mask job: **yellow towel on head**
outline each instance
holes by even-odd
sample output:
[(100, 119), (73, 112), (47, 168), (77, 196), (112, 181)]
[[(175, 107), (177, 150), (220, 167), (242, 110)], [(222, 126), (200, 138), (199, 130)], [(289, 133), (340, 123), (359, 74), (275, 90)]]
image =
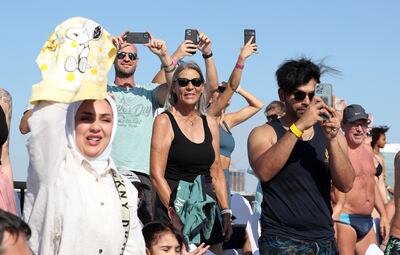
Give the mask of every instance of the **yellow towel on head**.
[(67, 20), (57, 26), (43, 46), (39, 55), (36, 60), (42, 74), (42, 81), (32, 87), (32, 95), (30, 101), (33, 104), (41, 100), (69, 103), (86, 99), (102, 99), (106, 97), (107, 74), (114, 60), (116, 49), (112, 43), (108, 32), (96, 22), (85, 18), (76, 17)]

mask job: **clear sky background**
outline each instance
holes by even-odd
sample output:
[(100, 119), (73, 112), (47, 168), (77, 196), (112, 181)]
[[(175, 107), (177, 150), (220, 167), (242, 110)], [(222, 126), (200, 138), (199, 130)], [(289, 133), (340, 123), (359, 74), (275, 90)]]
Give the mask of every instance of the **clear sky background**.
[[(400, 100), (400, 38), (399, 34), (400, 16), (400, 1), (395, 0), (375, 1), (368, 0), (306, 1), (283, 0), (277, 1), (139, 1), (38, 1), (3, 1), (0, 6), (0, 48), (1, 52), (0, 71), (0, 86), (9, 91), (13, 98), (13, 109), (10, 152), (16, 180), (26, 180), (28, 161), (25, 142), (28, 137), (20, 134), (18, 128), (20, 119), (29, 99), (32, 85), (40, 81), (41, 77), (35, 60), (42, 46), (56, 25), (71, 17), (78, 16), (86, 17), (94, 20), (103, 26), (112, 34), (119, 34), (124, 30), (139, 31), (151, 31), (154, 36), (165, 40), (171, 54), (183, 39), (185, 28), (196, 28), (204, 32), (213, 40), (213, 51), (217, 66), (220, 80), (227, 80), (234, 66), (243, 42), (243, 29), (248, 28), (256, 29), (259, 54), (251, 56), (246, 62), (241, 86), (258, 97), (267, 104), (271, 101), (277, 99), (277, 87), (274, 74), (278, 66), (286, 59), (306, 56), (318, 60), (325, 59), (325, 63), (342, 71), (341, 76), (324, 76), (321, 81), (333, 84), (334, 94), (350, 103), (357, 103), (363, 105), (367, 111), (374, 114), (374, 124), (379, 125), (385, 124), (391, 127), (387, 136), (390, 143), (400, 142), (399, 104)], [(254, 117), (236, 128), (232, 131), (236, 140), (236, 148), (233, 154), (233, 164), (239, 168), (246, 169), (248, 165), (246, 146), (247, 137), (252, 128), (265, 122), (264, 114), (260, 112)], [(150, 53), (146, 47), (138, 46), (140, 61), (136, 74), (136, 82), (141, 83), (149, 82), (158, 70), (160, 64), (158, 58)], [(231, 110), (236, 110), (245, 105), (245, 101), (237, 95), (233, 96)], [(190, 58), (204, 66), (200, 53)], [(109, 76), (112, 83), (114, 74), (112, 68)], [(256, 186), (248, 185), (247, 190), (251, 191)]]

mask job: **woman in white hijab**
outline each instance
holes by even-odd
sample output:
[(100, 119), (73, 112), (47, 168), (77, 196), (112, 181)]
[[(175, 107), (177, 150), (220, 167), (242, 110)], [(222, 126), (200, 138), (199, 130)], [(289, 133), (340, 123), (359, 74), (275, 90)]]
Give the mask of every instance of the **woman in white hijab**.
[[(42, 255), (53, 254), (116, 254), (145, 254), (145, 245), (141, 231), (141, 225), (137, 215), (137, 191), (129, 181), (119, 174), (110, 156), (112, 142), (117, 126), (117, 111), (112, 98), (81, 100), (87, 98), (102, 98), (98, 95), (105, 95), (105, 79), (97, 75), (96, 79), (104, 93), (94, 96), (96, 87), (89, 79), (101, 71), (82, 73), (83, 77), (74, 96), (79, 95), (85, 84), (89, 86), (85, 97), (76, 102), (69, 104), (64, 102), (77, 101), (69, 99), (62, 101), (66, 96), (59, 97), (60, 83), (46, 81), (46, 76), (40, 84), (41, 88), (33, 91), (32, 98), (36, 98), (33, 113), (29, 120), (31, 135), (27, 145), (30, 158), (30, 164), (28, 173), (26, 202), (23, 215), (33, 231), (30, 243), (33, 253)], [(42, 50), (43, 54), (48, 53), (47, 61), (52, 58), (53, 51), (73, 44), (64, 38), (64, 33), (57, 33), (63, 40), (56, 38), (54, 42), (49, 39), (50, 44), (60, 42), (60, 46)], [(80, 77), (82, 69), (68, 72), (66, 78)], [(87, 27), (88, 20), (79, 18), (74, 20), (74, 28), (81, 24)], [(90, 44), (91, 50), (98, 55), (95, 44)], [(115, 54), (110, 50), (108, 55), (111, 59)], [(41, 64), (42, 74), (47, 70)], [(54, 57), (58, 62), (61, 54)], [(55, 71), (65, 72), (62, 68)], [(95, 68), (102, 68), (99, 63)], [(61, 90), (66, 93), (72, 90)], [(48, 94), (56, 99), (47, 97)], [(91, 55), (87, 58), (91, 60)]]
[[(117, 126), (117, 114), (114, 102), (110, 97), (103, 100), (86, 100), (82, 102), (69, 104), (42, 102), (35, 108), (32, 116), (29, 121), (32, 135), (28, 143), (28, 148), (31, 159), (31, 169), (38, 169), (43, 171), (36, 171), (38, 182), (30, 182), (37, 192), (34, 201), (28, 222), (32, 229), (32, 236), (30, 243), (35, 254), (121, 254), (121, 249), (126, 245), (124, 254), (144, 254), (145, 247), (141, 231), (141, 226), (137, 216), (137, 190), (123, 177), (119, 175), (110, 156), (112, 140)], [(125, 238), (125, 232), (128, 232), (128, 239)]]

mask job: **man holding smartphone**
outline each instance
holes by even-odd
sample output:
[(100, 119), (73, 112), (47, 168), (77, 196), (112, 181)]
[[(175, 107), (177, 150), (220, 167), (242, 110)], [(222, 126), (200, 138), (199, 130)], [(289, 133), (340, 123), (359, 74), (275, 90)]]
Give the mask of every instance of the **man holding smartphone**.
[[(263, 196), (262, 212), (260, 221), (262, 229), (259, 241), (260, 254), (281, 254), (285, 253), (296, 254), (338, 254), (334, 237), (333, 223), (331, 216), (330, 191), (331, 181), (341, 192), (348, 192), (351, 188), (355, 177), (353, 168), (347, 156), (347, 144), (343, 135), (339, 132), (340, 122), (337, 117), (335, 109), (328, 106), (318, 97), (314, 97), (315, 87), (320, 80), (321, 71), (320, 67), (309, 60), (304, 58), (297, 60), (289, 60), (282, 64), (277, 71), (276, 75), (279, 88), (278, 92), (280, 100), (285, 104), (286, 114), (279, 119), (276, 119), (254, 129), (250, 134), (248, 140), (248, 149), (249, 161), (256, 175), (261, 181)], [(330, 116), (327, 120), (323, 121), (322, 115)]]
[[(139, 62), (138, 50), (135, 44), (126, 42), (126, 32), (123, 36), (113, 38), (113, 41), (118, 51), (114, 62), (115, 74), (115, 80), (113, 85), (108, 85), (108, 90), (114, 98), (117, 105), (118, 113), (118, 127), (113, 144), (112, 157), (119, 171), (133, 181), (138, 177), (145, 188), (142, 191), (142, 203), (138, 210), (138, 216), (144, 225), (152, 220), (152, 202), (153, 192), (151, 182), (149, 176), (149, 161), (150, 143), (153, 120), (156, 109), (163, 106), (166, 96), (168, 87), (167, 83), (160, 85), (152, 83), (144, 84), (137, 84), (135, 81), (135, 72)], [(150, 38), (149, 42), (143, 45), (149, 48), (151, 52), (158, 56), (165, 71), (167, 81), (172, 78), (172, 74), (175, 69), (175, 65), (168, 53), (164, 42), (155, 38)]]

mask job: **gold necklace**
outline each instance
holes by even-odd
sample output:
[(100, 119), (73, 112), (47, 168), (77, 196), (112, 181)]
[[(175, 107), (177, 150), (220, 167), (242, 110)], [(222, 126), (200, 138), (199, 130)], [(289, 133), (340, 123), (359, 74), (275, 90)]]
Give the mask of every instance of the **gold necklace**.
[[(194, 125), (194, 118), (196, 118), (196, 116), (194, 115), (191, 116), (186, 118), (182, 118), (182, 115), (181, 118), (191, 126), (189, 127), (193, 127)], [(193, 117), (193, 120), (191, 120), (191, 117)]]

